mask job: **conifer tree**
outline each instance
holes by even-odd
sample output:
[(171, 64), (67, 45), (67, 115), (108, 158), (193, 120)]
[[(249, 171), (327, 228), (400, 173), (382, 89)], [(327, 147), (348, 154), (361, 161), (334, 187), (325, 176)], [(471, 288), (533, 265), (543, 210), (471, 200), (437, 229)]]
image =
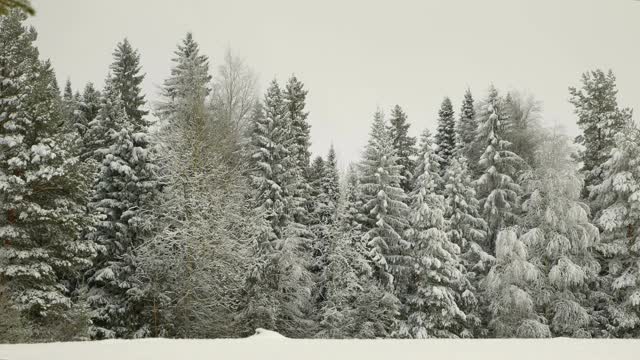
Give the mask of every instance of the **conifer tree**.
[(602, 209), (596, 216), (595, 222), (602, 230), (601, 243), (598, 247), (598, 253), (602, 266), (602, 291), (606, 296), (606, 310), (610, 325), (609, 334), (618, 337), (637, 337), (640, 332), (640, 279), (640, 267), (637, 260), (640, 253), (640, 197), (640, 132), (635, 124), (628, 124), (615, 137), (615, 143), (609, 159), (603, 165), (603, 182), (591, 188), (591, 198), (595, 206)]
[[(27, 17), (16, 11), (0, 18), (0, 135), (0, 237), (4, 240), (0, 251), (0, 277), (6, 285), (9, 297), (27, 318), (37, 324), (40, 339), (58, 340), (62, 334), (55, 334), (53, 330), (80, 318), (80, 306), (72, 301), (73, 287), (82, 270), (90, 266), (95, 250), (93, 244), (80, 238), (80, 232), (90, 226), (92, 220), (86, 215), (87, 189), (86, 169), (69, 152), (67, 137), (60, 130), (63, 122), (60, 96), (54, 73), (49, 62), (40, 62), (34, 42), (36, 38), (35, 30), (22, 24)], [(75, 330), (82, 332), (79, 321)]]
[(94, 152), (97, 148), (97, 137), (102, 135), (89, 129), (98, 115), (102, 101), (100, 92), (95, 89), (92, 83), (88, 83), (85, 87), (83, 92), (78, 101), (77, 115), (73, 119), (73, 126), (81, 142), (79, 152), (79, 156), (82, 161), (92, 157)]
[(488, 246), (487, 251), (491, 254), (495, 254), (495, 241), (498, 231), (514, 223), (517, 215), (518, 198), (520, 191), (520, 187), (514, 180), (518, 168), (522, 165), (522, 161), (517, 154), (509, 151), (509, 142), (504, 140), (503, 123), (506, 119), (502, 102), (496, 89), (492, 86), (487, 99), (483, 105), (478, 117), (479, 127), (477, 133), (476, 141), (484, 145), (485, 149), (480, 159), (479, 165), (482, 172), (481, 176), (474, 182), (479, 191), (479, 196), (482, 208), (482, 214), (488, 225)]
[(417, 175), (415, 189), (411, 195), (410, 224), (408, 235), (411, 246), (409, 253), (411, 274), (407, 292), (403, 297), (405, 306), (403, 310), (404, 315), (396, 335), (401, 337), (420, 338), (443, 337), (457, 337), (462, 331), (466, 317), (458, 304), (461, 300), (461, 290), (465, 281), (462, 265), (460, 261), (460, 248), (450, 240), (447, 230), (448, 224), (444, 217), (447, 212), (445, 198), (436, 192), (441, 183), (439, 164), (440, 157), (426, 145), (420, 155), (420, 161), (424, 163)]
[[(616, 78), (611, 70), (606, 73), (599, 69), (594, 71), (587, 72), (582, 75), (582, 88), (569, 87), (569, 92), (571, 96), (570, 101), (575, 106), (575, 112), (578, 118), (577, 122), (583, 133), (576, 138), (576, 142), (584, 147), (584, 151), (579, 154), (578, 160), (584, 164), (582, 168), (585, 173), (585, 187), (582, 196), (587, 197), (591, 186), (600, 184), (603, 179), (602, 166), (608, 159), (614, 144), (615, 134), (621, 130), (631, 117), (632, 111), (627, 108), (619, 108), (617, 98)], [(600, 210), (595, 207), (595, 211)]]
[(308, 180), (308, 175), (310, 163), (310, 127), (307, 121), (308, 114), (305, 110), (305, 104), (307, 92), (304, 88), (303, 83), (298, 80), (294, 75), (288, 79), (285, 90), (281, 93), (286, 113), (284, 117), (286, 123), (282, 125), (286, 128), (287, 144), (287, 150), (292, 158), (292, 168), (287, 170), (292, 173), (291, 188), (292, 202), (288, 205), (293, 208), (295, 221), (305, 225), (309, 223), (309, 212), (313, 205), (311, 202), (311, 187)]
[(148, 135), (144, 132), (134, 132), (135, 124), (129, 122), (121, 95), (113, 82), (109, 81), (104, 92), (103, 103), (98, 119), (113, 123), (102, 128), (108, 129), (104, 136), (105, 140), (102, 147), (96, 150), (102, 160), (99, 166), (90, 206), (99, 218), (94, 231), (89, 236), (103, 248), (95, 262), (89, 280), (90, 291), (89, 302), (94, 311), (92, 334), (94, 338), (129, 337), (143, 326), (138, 316), (139, 308), (130, 294), (141, 291), (134, 288), (135, 284), (133, 277), (135, 270), (134, 248), (140, 245), (143, 238), (142, 225), (147, 221), (142, 213), (152, 201), (156, 190), (155, 167), (150, 150)]
[(389, 130), (394, 149), (396, 150), (397, 161), (398, 165), (402, 166), (401, 172), (402, 178), (400, 184), (402, 189), (407, 193), (411, 191), (411, 182), (413, 178), (412, 172), (415, 166), (415, 162), (413, 158), (416, 154), (415, 143), (416, 145), (416, 139), (408, 135), (408, 132), (410, 125), (407, 121), (407, 116), (399, 105), (395, 105), (391, 113)]
[[(311, 288), (311, 276), (308, 270), (310, 253), (309, 232), (296, 218), (298, 201), (296, 190), (300, 180), (297, 154), (291, 150), (296, 148), (286, 105), (280, 88), (274, 79), (265, 94), (263, 110), (254, 116), (251, 137), (251, 147), (253, 154), (253, 170), (251, 174), (251, 182), (255, 192), (253, 202), (257, 212), (263, 215), (269, 227), (264, 229), (255, 250), (259, 265), (248, 281), (248, 294), (260, 290), (264, 298), (248, 299), (243, 316), (243, 320), (273, 328), (291, 337), (305, 337), (313, 327), (310, 318), (311, 304), (311, 294), (306, 290)], [(258, 306), (260, 301), (267, 301), (271, 307)], [(266, 284), (258, 283), (270, 279)]]
[(437, 145), (436, 154), (441, 158), (440, 163), (440, 171), (442, 172), (446, 171), (449, 163), (454, 156), (456, 149), (456, 138), (454, 113), (451, 101), (447, 96), (442, 103), (439, 111), (438, 126), (437, 132), (435, 136), (435, 144)]
[(114, 60), (110, 67), (114, 87), (118, 90), (121, 95), (125, 112), (129, 120), (134, 125), (133, 130), (135, 132), (144, 131), (147, 127), (143, 118), (149, 112), (142, 109), (145, 105), (145, 99), (141, 89), (141, 84), (144, 78), (144, 74), (141, 74), (140, 56), (137, 50), (133, 48), (126, 37), (122, 42), (118, 43), (113, 53)]
[(487, 248), (486, 223), (479, 213), (479, 204), (466, 163), (466, 158), (460, 156), (451, 161), (444, 175), (443, 181), (445, 185), (443, 194), (445, 198), (447, 212), (445, 214), (445, 218), (449, 223), (448, 234), (450, 241), (457, 245), (461, 250), (460, 260), (465, 270), (465, 276), (460, 307), (466, 315), (466, 326), (468, 331), (462, 334), (466, 336), (485, 336), (482, 322), (486, 303), (482, 296), (479, 284), (496, 260), (483, 249)]
[(466, 90), (460, 111), (460, 116), (456, 125), (457, 144), (462, 154), (467, 160), (470, 166), (476, 163), (479, 157), (478, 150), (474, 147), (476, 138), (476, 133), (478, 125), (476, 121), (476, 114), (474, 106), (474, 100), (470, 89)]
[(407, 227), (406, 217), (408, 208), (405, 203), (406, 195), (400, 186), (402, 166), (397, 163), (398, 159), (389, 132), (385, 126), (383, 114), (379, 109), (375, 114), (371, 128), (369, 140), (359, 169), (362, 204), (360, 221), (365, 240), (370, 248), (370, 257), (374, 263), (375, 275), (377, 279), (390, 288), (393, 284), (393, 274), (399, 272), (401, 266), (401, 253), (408, 245), (407, 241), (403, 238), (403, 234)]

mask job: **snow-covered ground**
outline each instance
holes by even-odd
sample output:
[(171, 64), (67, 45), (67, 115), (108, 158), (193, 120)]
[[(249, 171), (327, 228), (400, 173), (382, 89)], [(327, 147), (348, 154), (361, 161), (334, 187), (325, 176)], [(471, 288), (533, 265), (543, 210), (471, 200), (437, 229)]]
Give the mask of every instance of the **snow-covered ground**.
[(245, 339), (185, 340), (161, 339), (119, 340), (21, 345), (0, 345), (0, 360), (126, 360), (130, 359), (141, 360), (244, 359), (287, 360), (292, 359), (327, 360), (350, 359), (422, 359), (455, 360), (459, 359), (524, 360), (558, 359), (567, 360), (573, 359), (586, 360), (596, 359), (635, 360), (640, 359), (640, 340), (585, 340), (563, 339), (537, 340), (326, 340), (301, 340), (289, 339), (275, 332), (259, 329), (255, 335)]

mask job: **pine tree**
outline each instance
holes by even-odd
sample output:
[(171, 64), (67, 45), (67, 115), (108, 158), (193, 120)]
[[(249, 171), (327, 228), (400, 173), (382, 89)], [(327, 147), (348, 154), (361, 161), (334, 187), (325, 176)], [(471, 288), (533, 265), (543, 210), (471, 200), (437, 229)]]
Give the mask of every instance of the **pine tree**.
[(450, 240), (447, 231), (448, 224), (444, 217), (447, 212), (445, 198), (436, 192), (441, 183), (439, 164), (442, 159), (427, 146), (420, 155), (420, 161), (424, 163), (417, 175), (415, 189), (411, 196), (410, 225), (408, 236), (412, 245), (409, 254), (412, 269), (407, 294), (403, 296), (405, 305), (403, 318), (396, 336), (415, 338), (456, 337), (461, 333), (466, 317), (459, 307), (462, 286), (465, 281), (462, 264), (460, 262), (460, 248)]
[(451, 161), (444, 175), (443, 181), (445, 185), (443, 194), (445, 198), (446, 206), (445, 220), (449, 222), (448, 234), (450, 241), (457, 245), (461, 250), (460, 260), (465, 270), (465, 280), (462, 288), (461, 309), (466, 315), (466, 324), (468, 331), (462, 334), (466, 337), (471, 335), (475, 337), (485, 335), (482, 321), (486, 301), (482, 296), (479, 284), (495, 261), (494, 257), (489, 254), (483, 249), (487, 248), (486, 223), (479, 213), (479, 204), (464, 157), (460, 156)]
[[(578, 160), (583, 163), (582, 169), (585, 174), (585, 187), (582, 196), (587, 197), (591, 186), (600, 184), (603, 179), (602, 166), (608, 159), (614, 144), (614, 135), (621, 130), (631, 117), (632, 112), (629, 108), (619, 109), (617, 101), (617, 91), (615, 82), (616, 78), (611, 70), (607, 73), (599, 70), (587, 72), (582, 75), (582, 89), (570, 87), (569, 92), (571, 96), (570, 101), (575, 106), (575, 112), (578, 118), (577, 122), (583, 133), (576, 138), (576, 142), (584, 147), (584, 151), (579, 154)], [(600, 210), (595, 207), (595, 211)]]
[(309, 211), (313, 206), (310, 194), (312, 190), (308, 180), (308, 176), (310, 161), (310, 126), (307, 120), (308, 114), (305, 110), (305, 104), (307, 92), (304, 88), (303, 83), (298, 80), (294, 75), (288, 81), (285, 89), (282, 93), (283, 100), (286, 113), (284, 118), (286, 122), (285, 129), (288, 144), (287, 149), (290, 153), (293, 161), (292, 166), (289, 170), (292, 174), (291, 184), (292, 200), (293, 202), (289, 204), (294, 210), (294, 217), (296, 222), (306, 225), (310, 222), (309, 215)]
[(84, 161), (89, 158), (91, 158), (98, 145), (97, 138), (102, 135), (90, 129), (92, 123), (96, 118), (98, 116), (102, 101), (100, 92), (95, 89), (92, 83), (88, 83), (85, 87), (83, 93), (78, 102), (78, 115), (74, 117), (74, 127), (80, 141), (79, 158)]
[(253, 169), (251, 176), (251, 182), (256, 192), (254, 199), (255, 205), (265, 217), (271, 226), (271, 239), (280, 239), (283, 235), (284, 228), (289, 220), (288, 207), (289, 196), (287, 192), (290, 179), (285, 168), (283, 162), (291, 159), (288, 148), (285, 143), (287, 139), (286, 129), (285, 109), (280, 88), (275, 80), (270, 84), (264, 99), (264, 104), (254, 116), (251, 135), (251, 142)]
[(640, 253), (640, 244), (638, 240), (640, 225), (640, 166), (640, 130), (633, 124), (629, 124), (615, 136), (614, 147), (608, 160), (602, 166), (603, 182), (591, 188), (591, 198), (596, 206), (602, 210), (596, 215), (595, 223), (602, 229), (602, 242), (598, 247), (598, 254), (603, 267), (601, 291), (606, 295), (606, 310), (610, 324), (609, 331), (611, 335), (618, 337), (637, 337), (640, 332), (640, 274), (640, 267), (637, 260)]
[(390, 288), (393, 284), (393, 274), (399, 272), (402, 251), (408, 247), (407, 241), (403, 238), (403, 234), (407, 227), (406, 217), (408, 209), (405, 203), (406, 195), (400, 186), (402, 166), (397, 163), (398, 159), (388, 130), (386, 129), (382, 112), (378, 110), (375, 114), (368, 143), (365, 150), (364, 157), (360, 165), (360, 185), (362, 200), (361, 216), (359, 220), (361, 222), (365, 240), (370, 248), (370, 257), (374, 263), (375, 275), (377, 279)]
[(96, 150), (102, 160), (98, 170), (98, 176), (93, 189), (93, 194), (90, 206), (100, 218), (90, 236), (94, 242), (104, 247), (94, 263), (92, 274), (88, 280), (91, 290), (89, 294), (89, 302), (94, 311), (92, 334), (94, 338), (129, 337), (143, 326), (137, 318), (138, 306), (129, 294), (139, 292), (132, 279), (135, 269), (134, 248), (140, 245), (143, 238), (141, 225), (147, 221), (143, 212), (152, 201), (157, 187), (155, 176), (155, 167), (150, 150), (148, 135), (144, 132), (136, 132), (125, 111), (124, 101), (114, 83), (108, 81), (104, 92), (103, 105), (98, 118), (112, 123), (104, 127), (107, 131), (104, 135), (105, 141), (102, 148)]
[(142, 109), (145, 105), (145, 99), (141, 89), (141, 84), (144, 78), (144, 74), (141, 74), (140, 56), (137, 50), (134, 50), (126, 37), (122, 42), (118, 43), (113, 53), (114, 60), (110, 67), (112, 74), (112, 79), (114, 87), (120, 92), (124, 108), (128, 118), (132, 123), (134, 132), (144, 131), (147, 127), (143, 118), (149, 112)]
[[(269, 227), (265, 229), (255, 249), (259, 267), (255, 269), (248, 281), (247, 293), (263, 292), (260, 298), (248, 298), (242, 318), (250, 323), (269, 327), (292, 337), (303, 337), (311, 332), (312, 324), (309, 318), (312, 303), (310, 290), (312, 278), (308, 270), (310, 249), (308, 230), (297, 219), (299, 199), (296, 192), (300, 181), (297, 153), (291, 150), (295, 148), (296, 138), (292, 137), (291, 122), (287, 117), (288, 111), (280, 88), (274, 79), (265, 94), (263, 110), (254, 115), (251, 136), (252, 165), (251, 182), (255, 192), (253, 202), (257, 212), (263, 215)], [(269, 303), (270, 307), (259, 306), (261, 301)], [(271, 279), (265, 284), (259, 284), (265, 279)]]
[(597, 228), (588, 221), (588, 207), (579, 201), (582, 182), (577, 165), (570, 157), (571, 151), (564, 137), (550, 134), (537, 152), (535, 167), (523, 175), (526, 199), (523, 203), (523, 213), (521, 225), (526, 232), (520, 237), (528, 250), (529, 262), (536, 265), (540, 270), (542, 276), (533, 294), (540, 315), (545, 317), (554, 336), (589, 337), (590, 311), (589, 298), (591, 285), (599, 272), (599, 266), (592, 253), (599, 237)]
[(440, 163), (440, 171), (442, 172), (446, 171), (447, 167), (454, 156), (456, 149), (456, 138), (454, 113), (451, 101), (447, 96), (443, 101), (439, 110), (438, 127), (435, 138), (435, 142), (437, 146), (436, 150), (436, 154), (441, 158)]
[(39, 325), (38, 332), (43, 339), (59, 339), (63, 334), (52, 332), (55, 326), (70, 323), (77, 305), (71, 299), (76, 280), (82, 270), (91, 265), (91, 258), (96, 253), (92, 243), (80, 239), (80, 232), (88, 227), (91, 219), (86, 215), (87, 190), (84, 166), (69, 154), (67, 137), (58, 131), (63, 123), (61, 100), (54, 73), (49, 63), (38, 61), (38, 52), (33, 43), (36, 37), (36, 31), (21, 24), (27, 17), (19, 12), (14, 12), (0, 19), (0, 143), (0, 236), (4, 243), (0, 251), (0, 276), (7, 287), (10, 298), (27, 318)]
[(408, 132), (410, 125), (407, 121), (407, 116), (399, 105), (397, 105), (392, 109), (390, 121), (390, 128), (389, 130), (393, 146), (396, 151), (397, 161), (398, 165), (402, 166), (401, 174), (402, 178), (400, 182), (401, 188), (407, 193), (411, 191), (411, 182), (413, 178), (412, 172), (415, 166), (415, 162), (413, 158), (416, 154), (415, 144), (417, 139), (408, 135)]
[(518, 198), (520, 191), (520, 187), (514, 180), (517, 170), (522, 164), (522, 160), (514, 153), (508, 150), (510, 144), (503, 138), (503, 123), (506, 119), (502, 102), (496, 89), (492, 85), (487, 99), (483, 105), (478, 118), (479, 125), (476, 140), (485, 146), (485, 150), (480, 159), (479, 165), (483, 175), (474, 182), (479, 190), (479, 195), (482, 208), (482, 214), (488, 225), (488, 246), (487, 251), (491, 254), (495, 254), (495, 242), (497, 234), (500, 230), (514, 223), (517, 215)]
[(475, 141), (476, 139), (476, 133), (478, 126), (476, 119), (476, 114), (474, 106), (474, 100), (472, 95), (470, 89), (466, 90), (460, 111), (460, 116), (455, 128), (457, 137), (457, 143), (462, 155), (466, 158), (472, 172), (472, 174), (476, 174), (475, 167), (480, 155)]
[(344, 205), (338, 208), (338, 220), (350, 229), (360, 229), (362, 220), (365, 216), (361, 214), (362, 204), (362, 196), (359, 179), (359, 176), (356, 165), (350, 164), (345, 175), (345, 179), (341, 193), (342, 198), (341, 203)]

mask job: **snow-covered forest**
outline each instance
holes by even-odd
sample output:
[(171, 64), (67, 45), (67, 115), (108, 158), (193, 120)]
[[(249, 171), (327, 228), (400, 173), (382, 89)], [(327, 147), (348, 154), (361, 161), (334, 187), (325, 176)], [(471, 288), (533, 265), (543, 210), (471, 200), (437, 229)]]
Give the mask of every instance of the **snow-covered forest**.
[(322, 156), (312, 157), (305, 82), (295, 76), (272, 81), (266, 90), (259, 89), (254, 70), (232, 53), (215, 62), (203, 53), (191, 32), (178, 39), (170, 73), (161, 86), (161, 102), (150, 103), (140, 87), (144, 77), (140, 52), (126, 38), (116, 45), (103, 89), (89, 84), (58, 84), (53, 65), (38, 54), (35, 29), (25, 24), (26, 14), (15, 10), (0, 18), (0, 343), (155, 337), (184, 338), (248, 337), (258, 328), (273, 330), (290, 338), (492, 338), (519, 337), (640, 338), (640, 151), (640, 130), (630, 110), (617, 102), (616, 78), (610, 70), (589, 70), (566, 91), (582, 135), (574, 139), (542, 124), (541, 103), (532, 96), (488, 86), (477, 90), (460, 89), (465, 99), (458, 105), (443, 97), (436, 129), (423, 129), (420, 138), (412, 137), (407, 113), (398, 105), (390, 109), (372, 108), (368, 142), (359, 161), (342, 170), (333, 146)]

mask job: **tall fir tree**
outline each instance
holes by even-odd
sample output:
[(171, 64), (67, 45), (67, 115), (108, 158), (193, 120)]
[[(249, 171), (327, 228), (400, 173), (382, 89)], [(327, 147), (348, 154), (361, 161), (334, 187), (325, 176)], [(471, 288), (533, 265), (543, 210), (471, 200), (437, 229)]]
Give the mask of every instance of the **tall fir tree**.
[(487, 302), (482, 293), (480, 283), (496, 260), (486, 252), (487, 244), (486, 222), (480, 215), (480, 207), (466, 162), (466, 158), (462, 155), (452, 160), (444, 174), (443, 181), (445, 185), (443, 193), (446, 205), (445, 219), (449, 222), (448, 233), (451, 242), (455, 243), (461, 250), (460, 260), (465, 270), (465, 279), (463, 283), (460, 307), (466, 315), (466, 328), (462, 335), (466, 337), (480, 337), (486, 335), (484, 321)]
[(415, 137), (411, 137), (408, 133), (410, 125), (407, 121), (407, 115), (398, 104), (391, 110), (390, 121), (390, 125), (389, 130), (393, 146), (396, 151), (397, 161), (398, 165), (402, 166), (401, 172), (402, 178), (400, 182), (401, 188), (407, 193), (412, 192), (411, 184), (413, 177), (412, 172), (415, 166), (415, 162), (414, 157), (418, 154), (415, 147), (416, 141)]
[(454, 113), (451, 100), (446, 96), (441, 105), (438, 115), (439, 115), (437, 132), (435, 136), (436, 152), (440, 159), (440, 171), (444, 173), (453, 157), (455, 156), (456, 148), (456, 143), (455, 122)]
[(310, 126), (307, 120), (308, 114), (305, 110), (305, 104), (307, 92), (304, 88), (304, 84), (294, 76), (290, 76), (282, 95), (283, 100), (286, 113), (285, 118), (288, 137), (288, 150), (291, 154), (293, 160), (292, 169), (289, 169), (292, 174), (292, 198), (293, 202), (289, 204), (294, 210), (294, 216), (296, 221), (305, 225), (309, 223), (309, 212), (313, 206), (311, 203), (311, 187), (308, 180), (308, 175), (310, 163)]
[(142, 93), (141, 85), (145, 75), (141, 73), (140, 56), (137, 50), (134, 49), (126, 38), (122, 42), (118, 43), (113, 53), (114, 60), (110, 67), (112, 74), (112, 79), (114, 87), (120, 92), (124, 108), (128, 118), (132, 123), (134, 132), (144, 131), (147, 127), (144, 118), (149, 112), (143, 109), (145, 105), (145, 97)]
[[(614, 144), (615, 134), (620, 131), (632, 116), (632, 111), (627, 108), (619, 108), (617, 98), (616, 78), (610, 69), (607, 73), (599, 69), (582, 74), (582, 85), (580, 89), (572, 87), (568, 88), (571, 96), (570, 101), (575, 106), (575, 112), (578, 118), (577, 123), (583, 133), (576, 138), (576, 143), (582, 145), (585, 149), (579, 154), (578, 159), (583, 165), (582, 169), (585, 174), (585, 186), (583, 192), (584, 198), (588, 196), (590, 187), (600, 184), (603, 179), (603, 171), (602, 166), (608, 159)], [(594, 207), (594, 211), (600, 210)]]
[(406, 293), (402, 297), (404, 301), (403, 316), (396, 336), (414, 338), (430, 338), (435, 337), (446, 338), (457, 337), (462, 334), (466, 320), (466, 316), (459, 306), (464, 282), (464, 269), (460, 261), (460, 247), (452, 242), (447, 232), (448, 224), (444, 217), (447, 212), (445, 198), (436, 192), (441, 183), (439, 163), (443, 160), (427, 146), (424, 150), (420, 155), (420, 161), (424, 163), (416, 179), (415, 189), (411, 196), (410, 225), (408, 236), (412, 246), (409, 252), (411, 274)]
[(248, 298), (241, 318), (255, 326), (269, 327), (292, 337), (307, 337), (313, 328), (310, 313), (312, 306), (310, 289), (312, 277), (308, 270), (311, 251), (309, 242), (310, 234), (304, 225), (298, 222), (296, 217), (299, 213), (297, 207), (300, 203), (296, 195), (300, 178), (297, 154), (291, 150), (295, 148), (296, 138), (291, 136), (291, 122), (288, 116), (287, 104), (275, 79), (270, 85), (265, 96), (263, 109), (255, 114), (251, 134), (252, 167), (251, 180), (254, 191), (253, 201), (257, 212), (263, 215), (268, 227), (264, 228), (255, 250), (258, 265), (247, 282), (247, 293), (262, 292), (260, 298)]
[(137, 128), (129, 121), (121, 95), (115, 83), (108, 81), (104, 92), (103, 103), (98, 119), (112, 123), (101, 128), (108, 129), (104, 136), (105, 140), (102, 147), (96, 150), (102, 160), (98, 168), (98, 175), (94, 186), (90, 207), (99, 218), (94, 231), (89, 235), (94, 242), (102, 246), (88, 280), (90, 288), (89, 301), (94, 313), (93, 317), (92, 336), (96, 338), (131, 337), (144, 326), (139, 317), (140, 308), (132, 294), (142, 292), (136, 286), (133, 276), (136, 270), (134, 249), (141, 244), (143, 237), (142, 224), (148, 221), (145, 217), (145, 212), (153, 200), (157, 187), (155, 168), (146, 128)]
[(474, 100), (470, 89), (466, 89), (459, 114), (459, 118), (456, 124), (457, 147), (462, 155), (466, 158), (471, 174), (475, 177), (479, 172), (477, 165), (482, 149), (479, 149), (478, 143), (476, 141), (476, 134), (478, 126), (474, 104)]
[(640, 131), (635, 124), (629, 124), (616, 135), (610, 158), (602, 166), (603, 182), (591, 188), (591, 198), (596, 206), (601, 209), (596, 215), (595, 222), (602, 230), (601, 243), (598, 247), (598, 253), (602, 266), (600, 290), (603, 294), (609, 334), (618, 337), (637, 337), (640, 333), (640, 266), (637, 259), (640, 254), (640, 192)]
[(390, 134), (386, 127), (382, 111), (378, 110), (374, 116), (369, 138), (359, 170), (362, 201), (361, 215), (360, 219), (365, 240), (370, 248), (370, 257), (374, 264), (375, 276), (385, 286), (392, 290), (394, 274), (398, 274), (403, 266), (402, 261), (402, 254), (410, 244), (402, 237), (408, 225), (406, 218), (408, 210), (405, 191), (400, 187), (402, 166), (397, 163), (398, 159)]
[(79, 158), (83, 161), (92, 157), (97, 145), (96, 137), (102, 136), (96, 132), (92, 132), (90, 128), (92, 123), (98, 115), (101, 105), (101, 95), (99, 91), (95, 89), (93, 83), (87, 83), (78, 102), (77, 116), (73, 118), (74, 121), (73, 126), (80, 140)]
[(14, 11), (0, 19), (0, 230), (3, 245), (0, 249), (0, 277), (7, 287), (9, 297), (25, 316), (36, 324), (39, 338), (49, 340), (60, 339), (61, 334), (54, 333), (55, 329), (64, 326), (73, 326), (81, 333), (81, 305), (72, 300), (75, 284), (82, 271), (91, 265), (91, 259), (95, 254), (95, 245), (80, 238), (80, 232), (92, 224), (86, 210), (88, 191), (84, 165), (71, 155), (67, 136), (60, 132), (64, 123), (61, 100), (54, 73), (49, 62), (39, 62), (37, 49), (33, 43), (37, 36), (34, 29), (22, 24), (26, 17), (22, 12)]
[(515, 223), (518, 210), (518, 198), (521, 190), (515, 179), (517, 171), (522, 165), (522, 159), (516, 154), (509, 150), (510, 143), (504, 139), (504, 135), (502, 131), (504, 127), (503, 123), (506, 119), (502, 102), (495, 87), (491, 86), (487, 99), (484, 103), (478, 116), (479, 127), (477, 133), (476, 141), (484, 145), (485, 149), (480, 159), (479, 165), (482, 172), (481, 176), (474, 182), (479, 191), (479, 196), (482, 208), (482, 214), (488, 225), (488, 253), (495, 255), (495, 242), (497, 234), (500, 230)]

